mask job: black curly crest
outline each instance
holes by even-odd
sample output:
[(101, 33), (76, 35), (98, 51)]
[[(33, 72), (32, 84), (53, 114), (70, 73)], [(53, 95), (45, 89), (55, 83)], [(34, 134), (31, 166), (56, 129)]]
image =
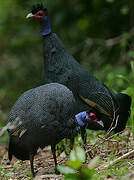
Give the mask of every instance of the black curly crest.
[(33, 5), (32, 9), (31, 13), (32, 11), (32, 14), (34, 14), (41, 10), (45, 10), (46, 11), (47, 10), (43, 5), (42, 3), (40, 4)]

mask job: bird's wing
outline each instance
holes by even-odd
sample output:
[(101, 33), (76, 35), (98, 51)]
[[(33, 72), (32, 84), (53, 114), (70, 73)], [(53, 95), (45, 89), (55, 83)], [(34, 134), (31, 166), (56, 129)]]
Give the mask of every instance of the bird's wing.
[(89, 99), (91, 98), (85, 98), (82, 96), (79, 97), (85, 102), (85, 103), (94, 108), (98, 110), (102, 113), (110, 117), (111, 117), (111, 114), (102, 107), (100, 107), (102, 106), (98, 104), (92, 100)]
[(87, 79), (80, 82), (79, 88), (78, 92), (79, 96), (82, 100), (83, 101), (90, 106), (97, 109), (98, 110), (102, 113), (108, 116), (108, 117), (113, 118), (114, 113), (115, 113), (118, 108), (118, 103), (115, 99), (111, 91), (104, 85), (99, 81), (95, 79), (93, 81), (91, 77), (90, 80)]
[(18, 117), (16, 117), (15, 120), (8, 123), (9, 124), (8, 129), (7, 129), (10, 135), (13, 136), (19, 136), (20, 137), (24, 135), (27, 130), (28, 129), (24, 128), (22, 120)]

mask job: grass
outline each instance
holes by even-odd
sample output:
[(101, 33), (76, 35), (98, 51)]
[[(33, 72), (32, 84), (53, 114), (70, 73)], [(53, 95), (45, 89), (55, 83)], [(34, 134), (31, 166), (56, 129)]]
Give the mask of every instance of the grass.
[[(88, 172), (87, 170), (83, 170), (85, 167), (89, 169), (90, 174), (94, 173), (92, 174), (94, 175), (90, 178), (93, 180), (99, 180), (108, 179), (110, 176), (112, 179), (123, 180), (125, 176), (125, 180), (129, 180), (133, 170), (134, 170), (134, 155), (129, 156), (125, 159), (123, 159), (112, 165), (106, 168), (104, 167), (107, 165), (112, 161), (122, 156), (126, 153), (132, 150), (134, 146), (134, 140), (133, 136), (132, 131), (129, 127), (121, 134), (111, 136), (113, 137), (103, 138), (105, 137), (102, 131), (88, 131), (88, 141), (86, 149), (87, 155), (87, 159), (80, 164), (80, 168), (77, 163), (77, 173), (75, 174), (83, 174), (83, 171)], [(7, 179), (28, 179), (28, 180), (32, 179), (31, 175), (30, 166), (29, 162), (27, 161), (24, 162), (16, 160), (13, 163), (13, 165), (7, 165), (7, 154), (5, 154), (1, 160), (0, 165), (0, 179), (4, 180)], [(40, 159), (39, 154), (35, 160), (35, 166), (39, 169), (40, 169), (38, 173), (46, 167), (46, 166), (45, 162), (43, 165), (37, 167), (37, 163), (41, 160)], [(78, 144), (81, 144), (81, 137), (79, 136), (75, 142), (74, 151)], [(92, 157), (95, 158), (96, 156), (99, 157), (97, 161), (91, 160), (89, 156), (89, 151), (91, 155), (91, 151), (92, 153)], [(59, 155), (58, 157), (58, 161), (63, 162), (64, 162), (65, 165), (65, 159)], [(64, 140), (62, 144), (62, 149), (65, 141)], [(72, 163), (74, 169), (75, 165), (75, 163)], [(59, 176), (59, 180), (61, 179), (61, 176)], [(78, 178), (74, 177), (76, 179), (74, 180), (78, 180)], [(54, 164), (52, 160), (53, 165), (52, 165), (54, 168)], [(48, 159), (45, 161), (49, 161), (49, 157)], [(50, 155), (52, 159), (51, 152), (50, 154)], [(66, 180), (66, 175), (64, 177)], [(94, 170), (93, 172), (90, 170)], [(79, 157), (78, 162), (80, 159)], [(79, 156), (82, 157), (82, 155)], [(46, 157), (41, 157), (44, 158)], [(71, 164), (70, 162), (69, 165)]]

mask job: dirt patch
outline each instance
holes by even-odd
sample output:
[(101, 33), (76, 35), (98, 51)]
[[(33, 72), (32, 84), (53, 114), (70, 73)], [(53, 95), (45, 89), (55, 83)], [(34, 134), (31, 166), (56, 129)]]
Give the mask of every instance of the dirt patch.
[[(100, 136), (96, 135), (96, 137), (87, 145), (86, 150), (88, 156), (87, 159), (86, 163), (88, 164), (90, 161), (90, 157), (95, 157), (96, 155), (100, 157), (102, 163), (99, 163), (96, 168), (97, 172), (100, 174), (106, 174), (108, 170), (108, 169), (104, 168), (108, 165), (108, 163), (117, 159), (127, 153), (133, 150), (134, 144), (134, 138), (131, 131), (128, 129), (118, 137), (119, 136), (108, 138), (104, 138), (103, 134)], [(24, 162), (17, 160), (14, 156), (11, 164), (8, 164), (8, 154), (6, 148), (2, 146), (0, 146), (0, 180), (29, 180), (31, 179), (31, 175), (30, 162), (28, 161), (24, 161)], [(63, 179), (63, 175), (55, 175), (54, 166), (54, 162), (50, 146), (49, 146), (42, 150), (39, 150), (37, 155), (35, 156), (34, 163), (35, 171), (37, 176), (36, 176), (35, 180), (43, 180), (41, 179), (50, 180), (61, 180)], [(116, 167), (116, 170), (120, 169), (120, 171), (124, 172), (124, 169), (127, 170), (127, 174), (123, 173), (128, 177), (133, 175), (129, 173), (134, 172), (134, 154), (131, 154), (131, 156), (126, 158), (126, 160), (123, 160), (115, 163), (114, 167)], [(68, 157), (57, 156), (57, 160), (59, 165), (65, 165)], [(117, 174), (114, 172), (112, 178), (117, 179), (118, 179)], [(106, 175), (105, 177), (110, 177)], [(114, 170), (111, 169), (111, 171), (114, 171)]]
[[(4, 167), (2, 168), (1, 169), (0, 176), (0, 180), (4, 180), (8, 179), (12, 180), (25, 179), (31, 179), (31, 175), (30, 162), (28, 161), (23, 161), (25, 162), (16, 159), (14, 156), (10, 165), (8, 159), (8, 154), (6, 149), (2, 146), (0, 146), (0, 167)], [(46, 180), (48, 179), (55, 180), (55, 179), (59, 180), (63, 179), (63, 176), (61, 175), (55, 175), (54, 166), (54, 162), (52, 154), (49, 146), (43, 150), (39, 150), (37, 155), (35, 156), (34, 163), (35, 171), (37, 176), (39, 176), (39, 177), (35, 177), (39, 179), (42, 178), (43, 180), (45, 176)], [(65, 164), (66, 158), (64, 159), (59, 156), (60, 157), (57, 157), (58, 164)], [(41, 177), (40, 177), (41, 175), (45, 175), (44, 176)]]

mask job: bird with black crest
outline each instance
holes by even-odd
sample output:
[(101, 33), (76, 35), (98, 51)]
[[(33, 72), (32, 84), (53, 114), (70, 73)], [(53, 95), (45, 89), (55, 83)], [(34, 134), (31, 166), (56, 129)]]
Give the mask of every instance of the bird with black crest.
[[(97, 118), (103, 121), (104, 127), (100, 126), (94, 122), (89, 122), (87, 128), (94, 130), (104, 130), (108, 132), (115, 131), (113, 132), (118, 132), (122, 131), (125, 127), (127, 122), (130, 115), (131, 97), (126, 94), (121, 93), (117, 94), (111, 92), (109, 88), (107, 87), (92, 74), (87, 70), (81, 66), (67, 50), (61, 41), (56, 34), (52, 32), (51, 24), (47, 8), (44, 7), (43, 4), (38, 4), (33, 7), (31, 11), (25, 18), (33, 18), (40, 22), (41, 26), (41, 30), (40, 33), (43, 39), (43, 51), (44, 61), (45, 83), (49, 83), (56, 82), (64, 85), (68, 87), (73, 93), (75, 98), (78, 105), (77, 109), (77, 113), (87, 110), (94, 112)], [(83, 140), (86, 142), (85, 133), (85, 126), (81, 130)]]

